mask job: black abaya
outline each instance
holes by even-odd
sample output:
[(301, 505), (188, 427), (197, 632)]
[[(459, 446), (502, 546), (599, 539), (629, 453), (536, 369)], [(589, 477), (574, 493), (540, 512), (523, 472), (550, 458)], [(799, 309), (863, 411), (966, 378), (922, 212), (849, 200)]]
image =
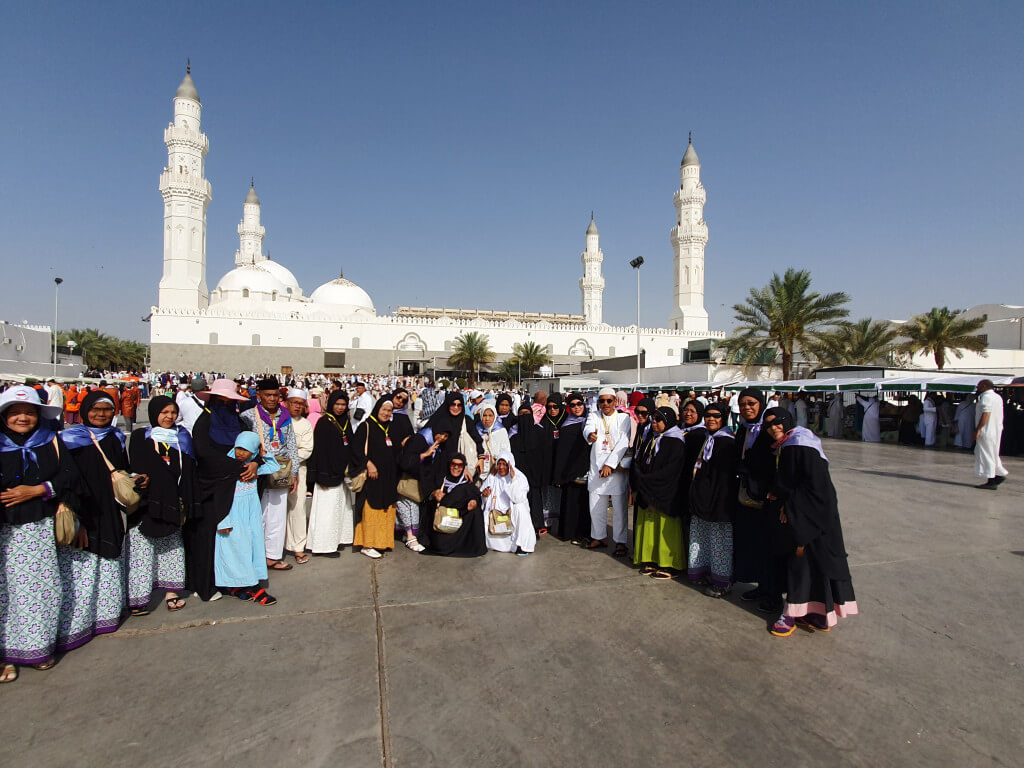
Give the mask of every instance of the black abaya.
[[(419, 541), (426, 547), (429, 554), (460, 557), (476, 557), (486, 554), (487, 550), (485, 535), (482, 498), (479, 489), (471, 482), (465, 482), (453, 487), (438, 503), (431, 498), (429, 503), (421, 504), (421, 516), (419, 532)], [(463, 521), (458, 531), (451, 533), (441, 533), (433, 530), (433, 516), (438, 505), (457, 508)], [(471, 510), (467, 508), (470, 501), (476, 501), (475, 508)], [(429, 520), (426, 514), (429, 509)]]

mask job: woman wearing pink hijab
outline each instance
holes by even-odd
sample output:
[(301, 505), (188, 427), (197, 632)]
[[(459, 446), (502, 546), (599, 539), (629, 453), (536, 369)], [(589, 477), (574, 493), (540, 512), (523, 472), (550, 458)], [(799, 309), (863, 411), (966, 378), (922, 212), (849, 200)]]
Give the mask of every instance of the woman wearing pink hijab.
[[(307, 402), (308, 412), (307, 419), (314, 428), (316, 423), (323, 414), (323, 407), (321, 402), (322, 396), (322, 390), (318, 390), (315, 395), (310, 397)], [(315, 390), (311, 390), (311, 395), (313, 395)]]

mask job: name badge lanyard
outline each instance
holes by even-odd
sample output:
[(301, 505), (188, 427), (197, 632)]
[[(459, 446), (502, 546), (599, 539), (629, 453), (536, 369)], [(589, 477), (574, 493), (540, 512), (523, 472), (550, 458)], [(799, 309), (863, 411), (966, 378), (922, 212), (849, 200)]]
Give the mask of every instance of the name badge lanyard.
[(277, 435), (278, 431), (276, 428), (276, 423), (281, 414), (276, 414), (271, 416), (271, 420), (269, 425), (270, 435), (269, 434), (271, 448), (275, 451), (279, 450), (280, 446), (280, 441)]
[(550, 416), (545, 416), (546, 419), (552, 424), (553, 428), (553, 439), (559, 439), (559, 427), (561, 422), (564, 418), (565, 414), (563, 412), (562, 418), (557, 422), (551, 420)]
[(601, 417), (605, 436), (602, 443), (602, 448), (610, 452), (610, 429), (607, 421), (603, 413)]
[(392, 442), (388, 434), (390, 426), (390, 423), (386, 429), (374, 416), (369, 417), (381, 428), (385, 435), (385, 443), (387, 447), (392, 447)]

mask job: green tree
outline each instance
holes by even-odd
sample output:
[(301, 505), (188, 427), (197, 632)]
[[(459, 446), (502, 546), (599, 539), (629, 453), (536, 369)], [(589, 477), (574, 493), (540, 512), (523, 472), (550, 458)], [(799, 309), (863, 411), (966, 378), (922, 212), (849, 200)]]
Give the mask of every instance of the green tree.
[(519, 363), (513, 359), (509, 359), (502, 362), (499, 366), (497, 371), (497, 375), (500, 380), (507, 382), (512, 382), (519, 383), (520, 373)]
[(457, 368), (467, 370), (470, 375), (470, 382), (475, 384), (478, 367), (493, 361), (495, 356), (490, 346), (488, 335), (472, 331), (461, 334), (454, 340), (452, 352), (449, 356), (449, 363)]
[(533, 376), (540, 367), (550, 364), (552, 359), (543, 346), (533, 341), (513, 344), (513, 354), (510, 361), (516, 363), (527, 376)]
[(951, 310), (946, 307), (934, 307), (927, 312), (915, 316), (900, 327), (899, 334), (907, 340), (898, 345), (901, 350), (912, 355), (920, 353), (933, 355), (938, 370), (943, 370), (948, 353), (959, 360), (963, 355), (963, 349), (984, 354), (987, 346), (986, 339), (982, 336), (976, 334), (984, 325), (985, 321), (984, 317), (970, 319), (961, 317), (962, 310)]
[(894, 350), (899, 331), (897, 327), (887, 321), (874, 321), (870, 318), (864, 318), (848, 325), (841, 325), (818, 334), (804, 350), (823, 365), (863, 365), (880, 364), (888, 362)]
[(773, 350), (781, 354), (783, 379), (790, 379), (795, 349), (809, 347), (818, 334), (837, 324), (842, 324), (849, 312), (843, 305), (849, 302), (849, 296), (842, 291), (822, 295), (810, 290), (811, 276), (809, 271), (789, 268), (781, 278), (776, 272), (764, 289), (751, 288), (746, 303), (733, 305), (735, 317), (739, 324), (733, 334), (717, 346), (726, 351), (728, 361), (753, 358), (764, 350)]
[(100, 370), (142, 370), (148, 355), (148, 346), (137, 341), (120, 339), (91, 328), (66, 330), (58, 333), (58, 346), (68, 346), (68, 341), (75, 341), (75, 350), (82, 354), (84, 363), (88, 368)]

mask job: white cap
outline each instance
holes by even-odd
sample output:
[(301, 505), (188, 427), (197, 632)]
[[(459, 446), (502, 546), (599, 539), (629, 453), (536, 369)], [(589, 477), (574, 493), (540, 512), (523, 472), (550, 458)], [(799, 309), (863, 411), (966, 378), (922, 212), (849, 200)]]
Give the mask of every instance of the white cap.
[(613, 396), (617, 395), (613, 387), (604, 387), (599, 390), (598, 395), (601, 396)]
[(0, 415), (10, 406), (17, 403), (25, 403), (35, 406), (40, 409), (40, 415), (45, 418), (53, 419), (59, 417), (61, 413), (61, 407), (41, 404), (38, 392), (33, 388), (26, 385), (16, 385), (5, 391), (0, 397)]
[(299, 398), (297, 399), (307, 400), (308, 396), (305, 390), (300, 388), (290, 388), (287, 393), (286, 399)]
[(477, 389), (472, 389), (469, 394), (470, 399), (476, 399), (484, 396), (483, 392)]

